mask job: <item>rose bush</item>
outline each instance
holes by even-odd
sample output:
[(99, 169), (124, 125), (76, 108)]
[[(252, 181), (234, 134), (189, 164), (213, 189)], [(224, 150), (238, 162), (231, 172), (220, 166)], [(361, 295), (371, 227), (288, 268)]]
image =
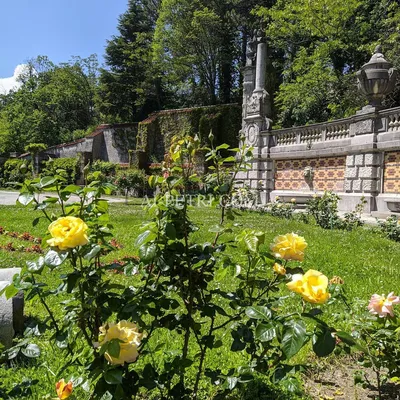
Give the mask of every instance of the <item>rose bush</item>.
[[(214, 398), (226, 398), (232, 391), (245, 386), (261, 373), (271, 385), (279, 384), (283, 389), (297, 392), (301, 390), (295, 374), (299, 369), (291, 364), (291, 358), (310, 342), (315, 353), (322, 357), (334, 352), (337, 337), (353, 344), (353, 339), (324, 321), (323, 309), (336, 295), (330, 296), (327, 277), (315, 270), (304, 272), (299, 264), (304, 259), (307, 242), (295, 232), (277, 236), (269, 249), (265, 246), (265, 232), (239, 228), (235, 221), (238, 211), (232, 207), (236, 189), (236, 177), (239, 172), (246, 171), (252, 158), (252, 151), (244, 145), (231, 150), (226, 144), (215, 147), (210, 134), (211, 147), (202, 149), (199, 138), (173, 137), (167, 163), (163, 164), (163, 176), (150, 176), (148, 185), (158, 194), (148, 207), (149, 220), (144, 222), (135, 241), (139, 258), (128, 258), (121, 264), (103, 262), (102, 256), (113, 250), (110, 240), (112, 232), (107, 202), (101, 197), (114, 189), (109, 183), (94, 181), (84, 188), (67, 184), (62, 174), (28, 181), (22, 186), (19, 202), (43, 211), (49, 225), (49, 232), (43, 238), (44, 255), (29, 263), (5, 290), (8, 297), (23, 289), (28, 301), (36, 301), (48, 312), (47, 328), (51, 330), (49, 337), (62, 354), (65, 364), (59, 371), (72, 370), (79, 379), (73, 380), (74, 394), (93, 399), (131, 399), (136, 396), (170, 399), (206, 399), (212, 391)], [(189, 189), (201, 181), (194, 168), (198, 151), (204, 152), (211, 171), (209, 178), (213, 183), (214, 204), (220, 211), (220, 218), (210, 229), (209, 238), (203, 242), (197, 232), (202, 228), (191, 221)], [(209, 362), (210, 354), (217, 355), (223, 345), (226, 352), (238, 352), (243, 363), (234, 367)], [(49, 288), (41, 280), (41, 274), (58, 276), (57, 286)], [(233, 287), (225, 290), (221, 282), (229, 275), (235, 277)], [(302, 304), (296, 296), (287, 296), (293, 288), (310, 304)], [(16, 358), (18, 344), (4, 353), (8, 358)], [(57, 196), (34, 196), (45, 190), (55, 191)], [(173, 352), (161, 337), (167, 334), (173, 342)], [(60, 296), (57, 313), (49, 297)], [(234, 258), (229, 250), (238, 247), (239, 259)], [(118, 280), (107, 271), (119, 271)], [(33, 346), (28, 336), (24, 345)], [(232, 165), (227, 175), (227, 164)]]

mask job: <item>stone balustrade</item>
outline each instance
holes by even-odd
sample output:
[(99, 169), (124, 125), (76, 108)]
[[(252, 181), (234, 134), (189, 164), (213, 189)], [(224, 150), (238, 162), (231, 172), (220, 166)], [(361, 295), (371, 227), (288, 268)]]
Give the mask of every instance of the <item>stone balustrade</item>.
[[(290, 128), (277, 130), (272, 131), (274, 142), (276, 146), (283, 146), (301, 144), (310, 144), (318, 142), (329, 141), (348, 138), (350, 135), (350, 125), (352, 121), (352, 118), (348, 118), (330, 122)], [(399, 113), (399, 127), (400, 125), (400, 111)]]

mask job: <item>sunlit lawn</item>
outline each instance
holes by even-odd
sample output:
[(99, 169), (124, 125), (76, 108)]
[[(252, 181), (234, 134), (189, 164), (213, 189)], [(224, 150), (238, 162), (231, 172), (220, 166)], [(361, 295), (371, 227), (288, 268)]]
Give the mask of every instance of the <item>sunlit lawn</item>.
[[(305, 237), (308, 245), (303, 266), (305, 270), (312, 268), (321, 271), (329, 277), (337, 275), (344, 279), (346, 289), (350, 304), (358, 303), (360, 311), (364, 308), (371, 294), (395, 291), (400, 287), (400, 244), (388, 240), (366, 228), (361, 228), (352, 232), (323, 230), (315, 226), (296, 221), (279, 219), (251, 212), (243, 212), (238, 221), (237, 233), (246, 227), (266, 231), (266, 247), (276, 235), (293, 231)], [(63, 362), (61, 350), (52, 347), (46, 339), (37, 339), (43, 350), (40, 360), (27, 364), (16, 365), (12, 368), (0, 367), (0, 388), (9, 388), (26, 378), (39, 379), (39, 384), (33, 387), (34, 399), (44, 398), (44, 394), (53, 393), (55, 375)], [(108, 261), (137, 253), (134, 243), (140, 226), (148, 218), (140, 200), (127, 204), (110, 204), (111, 220), (115, 229), (115, 237), (124, 247), (106, 257)], [(48, 223), (42, 220), (33, 228), (31, 222), (41, 213), (21, 206), (0, 206), (0, 226), (8, 231), (27, 232), (40, 237), (46, 230)], [(193, 208), (192, 217), (201, 229), (193, 235), (193, 240), (205, 242), (211, 240), (214, 234), (207, 230), (218, 221), (218, 211), (210, 208)], [(223, 347), (214, 351), (209, 361), (211, 367), (218, 366), (223, 369), (239, 365), (246, 359), (242, 354), (223, 353)], [(11, 252), (0, 249), (0, 267), (22, 267), (27, 260), (34, 260), (38, 255), (19, 251)], [(42, 320), (46, 314), (38, 302), (26, 304), (26, 315)], [(346, 315), (346, 309), (341, 305), (334, 305), (330, 310), (341, 313), (339, 318), (331, 317), (332, 320), (348, 329), (348, 323), (342, 315)], [(172, 354), (180, 349), (173, 346), (175, 333), (167, 331), (159, 335), (158, 340), (172, 343), (167, 350)], [(0, 235), (0, 246), (11, 242), (15, 245), (31, 246), (31, 243)], [(42, 278), (51, 286), (55, 283), (57, 271), (46, 275)], [(135, 278), (128, 278), (118, 275), (112, 275), (111, 279), (133, 284)], [(238, 263), (243, 261), (237, 248), (231, 247), (227, 250), (233, 253)], [(222, 335), (223, 342), (229, 347), (230, 339), (229, 328)], [(228, 287), (233, 287), (235, 278), (231, 277), (220, 283)], [(60, 299), (55, 296), (50, 302), (57, 308)], [(294, 300), (289, 299), (289, 304), (296, 304)], [(231, 234), (227, 239), (233, 239), (235, 234)], [(266, 270), (266, 276), (272, 272)], [(169, 356), (166, 351), (163, 356)]]

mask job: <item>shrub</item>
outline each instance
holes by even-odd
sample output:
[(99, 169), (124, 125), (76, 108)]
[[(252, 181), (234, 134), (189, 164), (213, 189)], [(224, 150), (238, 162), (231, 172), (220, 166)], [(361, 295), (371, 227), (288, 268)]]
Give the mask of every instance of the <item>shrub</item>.
[(30, 167), (31, 163), (29, 160), (17, 159), (8, 159), (5, 163), (1, 171), (1, 175), (0, 182), (1, 186), (5, 186), (9, 183), (15, 182), (16, 183), (22, 183), (27, 178), (31, 177), (31, 172)]
[(263, 211), (273, 216), (287, 219), (291, 219), (293, 216), (294, 211), (296, 202), (294, 201), (296, 200), (286, 203), (280, 200), (281, 199), (277, 196), (274, 202), (268, 203), (263, 209)]
[(321, 197), (316, 195), (311, 199), (307, 203), (306, 212), (311, 215), (319, 226), (325, 229), (336, 229), (340, 228), (341, 224), (340, 219), (338, 215), (338, 202), (341, 198), (336, 194), (329, 191), (325, 191)]
[(128, 197), (130, 193), (135, 195), (138, 197), (142, 196), (144, 189), (145, 191), (147, 179), (144, 170), (132, 169), (128, 169), (124, 170), (118, 172), (116, 178), (114, 182), (118, 189)]
[(55, 158), (57, 159), (52, 159), (43, 162), (44, 166), (41, 173), (41, 176), (46, 176), (59, 174), (66, 179), (68, 184), (74, 184), (78, 178), (80, 173), (78, 159), (76, 158)]
[(392, 240), (396, 241), (400, 241), (400, 226), (398, 218), (395, 216), (391, 216), (386, 219), (387, 220), (381, 221), (378, 220), (378, 224), (381, 231), (386, 237)]
[(119, 166), (118, 164), (110, 162), (98, 160), (95, 160), (90, 166), (89, 171), (92, 172), (99, 171), (104, 175), (108, 177), (111, 176), (115, 176), (118, 170)]
[[(299, 392), (295, 374), (300, 369), (290, 361), (309, 342), (317, 356), (327, 356), (335, 350), (337, 337), (351, 346), (355, 341), (350, 336), (333, 328), (324, 321), (324, 307), (334, 300), (336, 292), (331, 293), (327, 276), (316, 270), (303, 271), (299, 264), (303, 261), (307, 244), (304, 238), (294, 233), (276, 236), (269, 249), (265, 245), (265, 233), (239, 227), (235, 220), (238, 211), (231, 208), (236, 175), (247, 169), (253, 157), (251, 150), (242, 145), (226, 182), (220, 175), (221, 167), (232, 159), (222, 157), (218, 148), (208, 148), (207, 158), (214, 167), (212, 175), (218, 184), (213, 190), (220, 214), (212, 228), (213, 238), (206, 241), (201, 228), (191, 218), (187, 188), (201, 180), (194, 171), (193, 160), (201, 144), (190, 137), (173, 139), (170, 152), (171, 163), (165, 176), (150, 176), (149, 185), (158, 192), (149, 209), (150, 221), (145, 221), (135, 242), (138, 258), (130, 259), (123, 265), (102, 263), (102, 256), (115, 248), (109, 242), (112, 230), (107, 202), (100, 196), (110, 193), (111, 184), (95, 182), (84, 188), (73, 185), (64, 186), (64, 178), (58, 176), (26, 181), (19, 196), (19, 203), (42, 210), (49, 224), (47, 235), (43, 239), (45, 254), (27, 265), (4, 290), (8, 298), (23, 290), (27, 300), (41, 306), (48, 314), (47, 322), (25, 333), (30, 336), (2, 354), (14, 360), (20, 352), (28, 357), (38, 357), (41, 348), (35, 343), (36, 335), (46, 334), (64, 364), (53, 378), (61, 392), (66, 388), (68, 396), (74, 390), (77, 398), (129, 400), (135, 398), (191, 399), (226, 398), (261, 374), (274, 399), (283, 391)], [(144, 181), (144, 171), (130, 170), (120, 174), (121, 186), (129, 188)], [(224, 345), (225, 350), (241, 354), (230, 357), (227, 366), (209, 362), (210, 356), (218, 358)], [(59, 199), (34, 195), (54, 186), (58, 186)], [(256, 382), (250, 387), (254, 396), (265, 392), (263, 382)], [(126, 276), (116, 282), (109, 279), (108, 270), (118, 270)], [(235, 277), (233, 287), (225, 288), (219, 283), (229, 274)], [(284, 304), (289, 295), (280, 292), (281, 287), (292, 292), (290, 310)], [(42, 281), (43, 274), (52, 274), (54, 279), (48, 286)], [(239, 248), (237, 260), (227, 249), (231, 246)], [(63, 203), (73, 195), (80, 198), (76, 203)], [(231, 359), (240, 359), (240, 365), (231, 366)], [(74, 379), (64, 376), (73, 373)], [(183, 195), (178, 195), (183, 184)], [(45, 210), (51, 205), (51, 214)]]

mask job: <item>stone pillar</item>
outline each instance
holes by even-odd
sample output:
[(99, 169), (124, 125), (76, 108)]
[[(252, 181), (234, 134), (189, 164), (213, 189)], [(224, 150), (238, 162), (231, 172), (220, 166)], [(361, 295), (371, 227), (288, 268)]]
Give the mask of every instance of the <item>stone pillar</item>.
[(343, 201), (339, 208), (350, 211), (358, 204), (362, 196), (367, 202), (365, 208), (365, 212), (369, 213), (376, 210), (376, 198), (380, 191), (380, 182), (382, 158), (383, 154), (377, 150), (377, 137), (379, 130), (384, 129), (382, 120), (378, 114), (373, 113), (369, 115), (364, 115), (361, 120), (361, 114), (350, 126), (350, 133), (351, 141), (346, 158), (346, 164)]
[(256, 67), (248, 64), (245, 69), (244, 74), (244, 93), (243, 106), (242, 133), (245, 138), (245, 143), (253, 148), (253, 153), (254, 157), (251, 170), (238, 176), (240, 180), (254, 190), (259, 190), (260, 196), (259, 200), (263, 203), (269, 201), (269, 194), (272, 189), (271, 184), (273, 180), (273, 172), (272, 163), (269, 157), (269, 147), (270, 137), (268, 132), (271, 128), (271, 114), (270, 97), (268, 93), (265, 89), (266, 73), (267, 51), (265, 40), (259, 32), (256, 42), (257, 47), (256, 56)]
[(147, 169), (147, 155), (145, 151), (139, 150), (129, 150), (129, 164), (130, 168), (139, 169)]

